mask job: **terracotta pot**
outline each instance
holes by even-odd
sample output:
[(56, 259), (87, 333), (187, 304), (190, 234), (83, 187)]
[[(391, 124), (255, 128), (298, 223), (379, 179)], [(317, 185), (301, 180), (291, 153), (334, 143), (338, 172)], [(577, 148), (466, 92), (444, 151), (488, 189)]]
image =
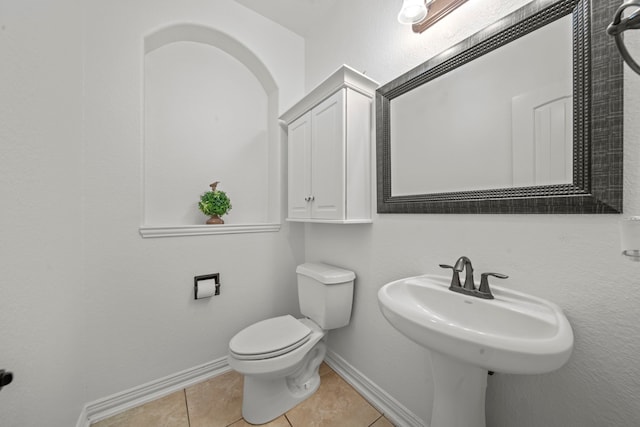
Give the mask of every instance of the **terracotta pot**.
[(210, 219), (206, 221), (206, 224), (224, 224), (224, 220), (217, 215), (212, 215)]

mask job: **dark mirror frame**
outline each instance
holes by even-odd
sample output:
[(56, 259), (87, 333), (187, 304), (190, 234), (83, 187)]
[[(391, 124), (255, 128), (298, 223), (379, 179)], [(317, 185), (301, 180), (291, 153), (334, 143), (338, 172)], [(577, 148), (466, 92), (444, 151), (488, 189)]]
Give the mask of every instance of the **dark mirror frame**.
[[(621, 213), (623, 188), (623, 72), (622, 61), (616, 50), (613, 38), (607, 35), (606, 30), (620, 0), (536, 0), (453, 47), (379, 88), (376, 95), (377, 181), (377, 213), (433, 213), (500, 214), (540, 213), (553, 214), (578, 213)], [(569, 14), (573, 16), (573, 107), (574, 111), (573, 134), (573, 184), (503, 188), (488, 190), (393, 196), (391, 192), (390, 107), (393, 99), (458, 67)]]

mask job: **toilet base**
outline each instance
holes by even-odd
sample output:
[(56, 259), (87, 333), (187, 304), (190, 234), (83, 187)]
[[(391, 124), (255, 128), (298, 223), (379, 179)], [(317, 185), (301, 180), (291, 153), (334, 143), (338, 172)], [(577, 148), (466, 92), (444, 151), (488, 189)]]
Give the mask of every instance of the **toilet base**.
[(244, 381), (242, 411), (243, 418), (250, 424), (264, 424), (277, 418), (312, 395), (320, 387), (320, 377), (318, 371), (326, 352), (326, 345), (323, 339), (315, 345), (292, 374), (282, 377), (274, 377), (259, 375), (244, 375)]

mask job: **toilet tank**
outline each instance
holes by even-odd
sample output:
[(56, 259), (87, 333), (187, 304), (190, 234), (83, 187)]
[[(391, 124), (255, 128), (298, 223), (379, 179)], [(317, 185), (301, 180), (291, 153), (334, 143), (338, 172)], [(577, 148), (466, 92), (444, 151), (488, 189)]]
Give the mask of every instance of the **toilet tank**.
[(312, 320), (324, 330), (339, 328), (348, 325), (351, 315), (355, 275), (352, 271), (321, 263), (305, 263), (298, 266), (296, 270), (298, 278), (298, 294), (301, 313)]

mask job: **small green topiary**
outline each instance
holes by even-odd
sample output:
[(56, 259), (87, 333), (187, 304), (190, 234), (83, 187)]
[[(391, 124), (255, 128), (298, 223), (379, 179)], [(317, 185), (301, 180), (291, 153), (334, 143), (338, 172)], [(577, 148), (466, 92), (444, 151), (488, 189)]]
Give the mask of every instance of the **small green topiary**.
[(224, 191), (215, 189), (218, 182), (213, 183), (215, 184), (211, 184), (212, 190), (201, 195), (200, 200), (198, 204), (199, 208), (204, 214), (209, 216), (216, 215), (220, 216), (225, 215), (228, 211), (232, 209), (231, 201)]

